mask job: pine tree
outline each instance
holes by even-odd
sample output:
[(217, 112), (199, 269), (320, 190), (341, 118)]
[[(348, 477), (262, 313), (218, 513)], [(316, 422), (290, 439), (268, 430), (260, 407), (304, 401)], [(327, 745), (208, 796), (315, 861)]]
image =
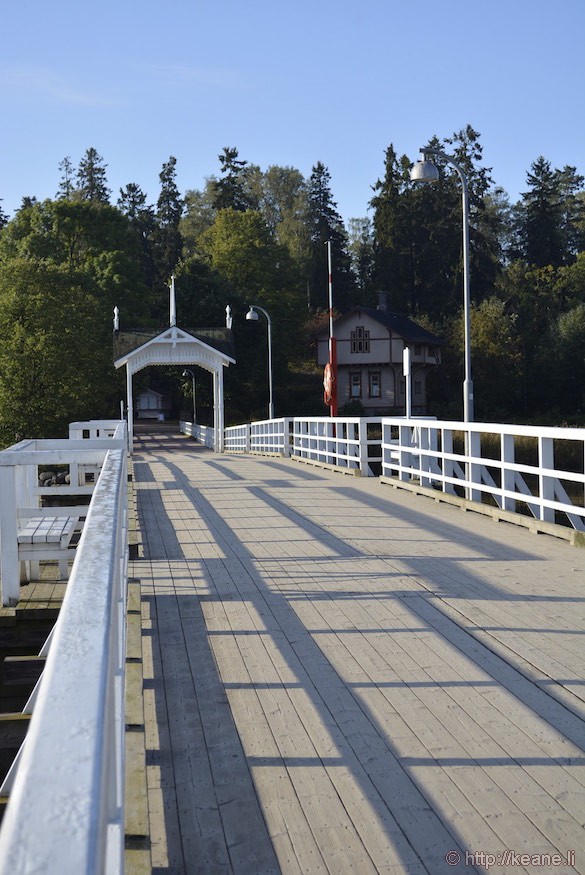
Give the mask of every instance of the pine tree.
[(373, 230), (370, 218), (351, 218), (349, 222), (349, 250), (352, 261), (352, 268), (355, 276), (358, 295), (354, 303), (360, 303), (367, 306), (375, 303), (372, 282), (373, 278), (374, 262)]
[(224, 147), (223, 151), (219, 156), (222, 177), (213, 183), (214, 199), (214, 206), (216, 210), (227, 208), (243, 211), (250, 209), (257, 209), (257, 203), (253, 202), (250, 192), (246, 190), (246, 173), (248, 168), (247, 161), (238, 158), (238, 150), (234, 147)]
[(103, 162), (103, 158), (98, 153), (95, 148), (91, 147), (86, 152), (79, 165), (77, 173), (77, 189), (76, 194), (79, 199), (105, 204), (109, 203), (109, 199), (111, 192), (107, 186), (106, 171), (106, 166)]
[(531, 166), (527, 179), (530, 189), (522, 194), (520, 203), (516, 207), (518, 251), (517, 255), (529, 264), (539, 267), (550, 265), (554, 267), (570, 264), (582, 248), (584, 240), (583, 228), (584, 216), (583, 186), (584, 178), (577, 174), (575, 167), (567, 166), (561, 170), (553, 169), (549, 161), (541, 155)]
[(564, 254), (564, 264), (570, 264), (579, 253), (585, 250), (585, 192), (583, 188), (585, 181), (585, 177), (577, 173), (575, 166), (565, 166), (562, 170), (557, 171), (561, 201), (561, 232), (563, 240)]
[(157, 203), (157, 208), (156, 215), (159, 226), (163, 228), (177, 228), (179, 224), (183, 211), (183, 201), (176, 183), (176, 166), (177, 160), (174, 156), (170, 156), (169, 160), (164, 164), (159, 175), (159, 179), (161, 184), (161, 188)]
[(146, 204), (146, 196), (139, 185), (135, 183), (128, 183), (124, 189), (120, 189), (120, 194), (117, 204), (119, 210), (127, 217), (132, 228), (136, 233), (140, 241), (141, 254), (140, 259), (143, 276), (151, 289), (155, 283), (155, 272), (153, 248), (153, 243), (156, 226), (155, 216), (153, 207)]
[[(436, 185), (421, 186), (411, 182), (409, 174), (411, 163), (406, 156), (398, 157), (391, 145), (386, 152), (385, 177), (376, 183), (371, 205), (374, 209), (375, 285), (390, 293), (391, 309), (408, 312), (413, 315), (426, 314), (436, 323), (452, 317), (461, 309), (463, 274), (462, 243), (462, 196), (461, 181), (455, 168), (448, 162), (437, 156), (435, 160), (440, 173)], [(491, 293), (498, 271), (499, 239), (495, 211), (486, 209), (486, 198), (491, 182), (490, 169), (478, 165), (482, 157), (479, 135), (468, 125), (442, 144), (434, 137), (428, 145), (454, 157), (467, 179), (470, 207), (470, 235), (472, 272), (471, 295), (478, 302)]]
[(61, 172), (61, 179), (56, 197), (59, 199), (71, 200), (75, 191), (75, 186), (74, 181), (75, 173), (70, 156), (66, 156), (58, 165)]
[[(154, 279), (154, 290), (155, 298), (159, 299), (158, 290), (168, 284), (170, 278), (180, 261), (182, 256), (183, 242), (180, 226), (184, 203), (176, 183), (176, 157), (170, 156), (169, 160), (164, 164), (159, 175), (161, 187), (157, 203), (155, 217), (156, 225), (153, 235), (153, 249), (155, 270)], [(160, 319), (166, 310), (166, 301), (163, 306), (162, 297), (160, 306), (155, 306), (154, 316)]]
[(349, 255), (347, 233), (332, 196), (330, 183), (331, 178), (328, 170), (322, 162), (318, 162), (313, 168), (308, 187), (308, 217), (311, 253), (308, 280), (309, 305), (314, 308), (325, 309), (328, 305), (328, 263), (327, 242), (331, 240), (333, 287), (333, 306), (339, 310), (345, 309), (355, 300), (356, 286), (355, 279), (351, 267), (351, 259)]
[(391, 143), (385, 154), (385, 171), (384, 178), (377, 181), (373, 187), (375, 193), (369, 205), (374, 209), (373, 226), (373, 284), (379, 290), (389, 293), (389, 305), (392, 310), (405, 313), (413, 310), (414, 288), (412, 201), (408, 191), (406, 170), (407, 158), (399, 159)]
[(541, 267), (548, 265), (558, 265), (562, 263), (561, 206), (557, 176), (549, 162), (542, 155), (531, 166), (531, 171), (526, 175), (530, 189), (522, 194), (522, 199), (519, 208), (518, 232), (521, 254), (529, 264)]
[(146, 195), (138, 184), (134, 183), (128, 183), (124, 189), (120, 189), (119, 197), (117, 203), (118, 208), (131, 220), (137, 219), (146, 208)]

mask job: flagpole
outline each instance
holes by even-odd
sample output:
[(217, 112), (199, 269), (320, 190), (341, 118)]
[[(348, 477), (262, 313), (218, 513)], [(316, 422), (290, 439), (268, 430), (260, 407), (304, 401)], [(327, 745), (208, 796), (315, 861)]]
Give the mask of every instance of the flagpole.
[(330, 407), (330, 416), (333, 417), (337, 416), (338, 409), (337, 400), (337, 364), (336, 341), (333, 332), (333, 294), (332, 271), (332, 261), (331, 240), (327, 240), (328, 269), (328, 287), (329, 309), (329, 360), (331, 367), (333, 377), (332, 384), (332, 391)]

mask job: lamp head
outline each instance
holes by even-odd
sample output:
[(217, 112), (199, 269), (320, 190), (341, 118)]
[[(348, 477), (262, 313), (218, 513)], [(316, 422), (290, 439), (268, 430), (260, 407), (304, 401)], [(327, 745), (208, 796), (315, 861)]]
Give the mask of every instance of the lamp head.
[(428, 158), (426, 153), (422, 150), (422, 159), (415, 163), (410, 170), (410, 178), (412, 182), (433, 183), (438, 182), (439, 176), (439, 171), (433, 161)]
[(258, 321), (259, 317), (259, 316), (256, 310), (254, 310), (253, 306), (250, 306), (248, 313), (246, 315), (246, 320), (251, 321)]

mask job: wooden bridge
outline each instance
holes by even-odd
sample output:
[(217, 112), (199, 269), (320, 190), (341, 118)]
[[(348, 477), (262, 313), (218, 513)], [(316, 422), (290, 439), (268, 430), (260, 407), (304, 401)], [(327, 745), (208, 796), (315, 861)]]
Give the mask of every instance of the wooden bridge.
[(558, 540), (393, 488), (377, 479), (346, 476), (288, 459), (217, 455), (185, 437), (153, 432), (136, 436), (133, 471), (140, 532), (137, 554), (130, 564), (128, 759), (127, 872), (261, 875), (265, 873), (333, 873), (433, 875), (455, 871), (532, 872), (585, 872), (585, 650), (585, 551)]

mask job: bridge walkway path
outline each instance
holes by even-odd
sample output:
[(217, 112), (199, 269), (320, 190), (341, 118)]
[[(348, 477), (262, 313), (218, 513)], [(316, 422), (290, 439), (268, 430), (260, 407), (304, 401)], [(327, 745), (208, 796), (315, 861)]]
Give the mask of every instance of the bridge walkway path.
[[(282, 459), (213, 454), (184, 437), (152, 433), (137, 437), (133, 468), (142, 542), (130, 573), (141, 580), (147, 778), (153, 873), (296, 873), (441, 875), (458, 869), (497, 872), (585, 871), (585, 648), (585, 550), (383, 485), (373, 478), (356, 478)], [(567, 868), (545, 868), (539, 855), (569, 855)], [(530, 865), (521, 865), (520, 853), (530, 855)]]

